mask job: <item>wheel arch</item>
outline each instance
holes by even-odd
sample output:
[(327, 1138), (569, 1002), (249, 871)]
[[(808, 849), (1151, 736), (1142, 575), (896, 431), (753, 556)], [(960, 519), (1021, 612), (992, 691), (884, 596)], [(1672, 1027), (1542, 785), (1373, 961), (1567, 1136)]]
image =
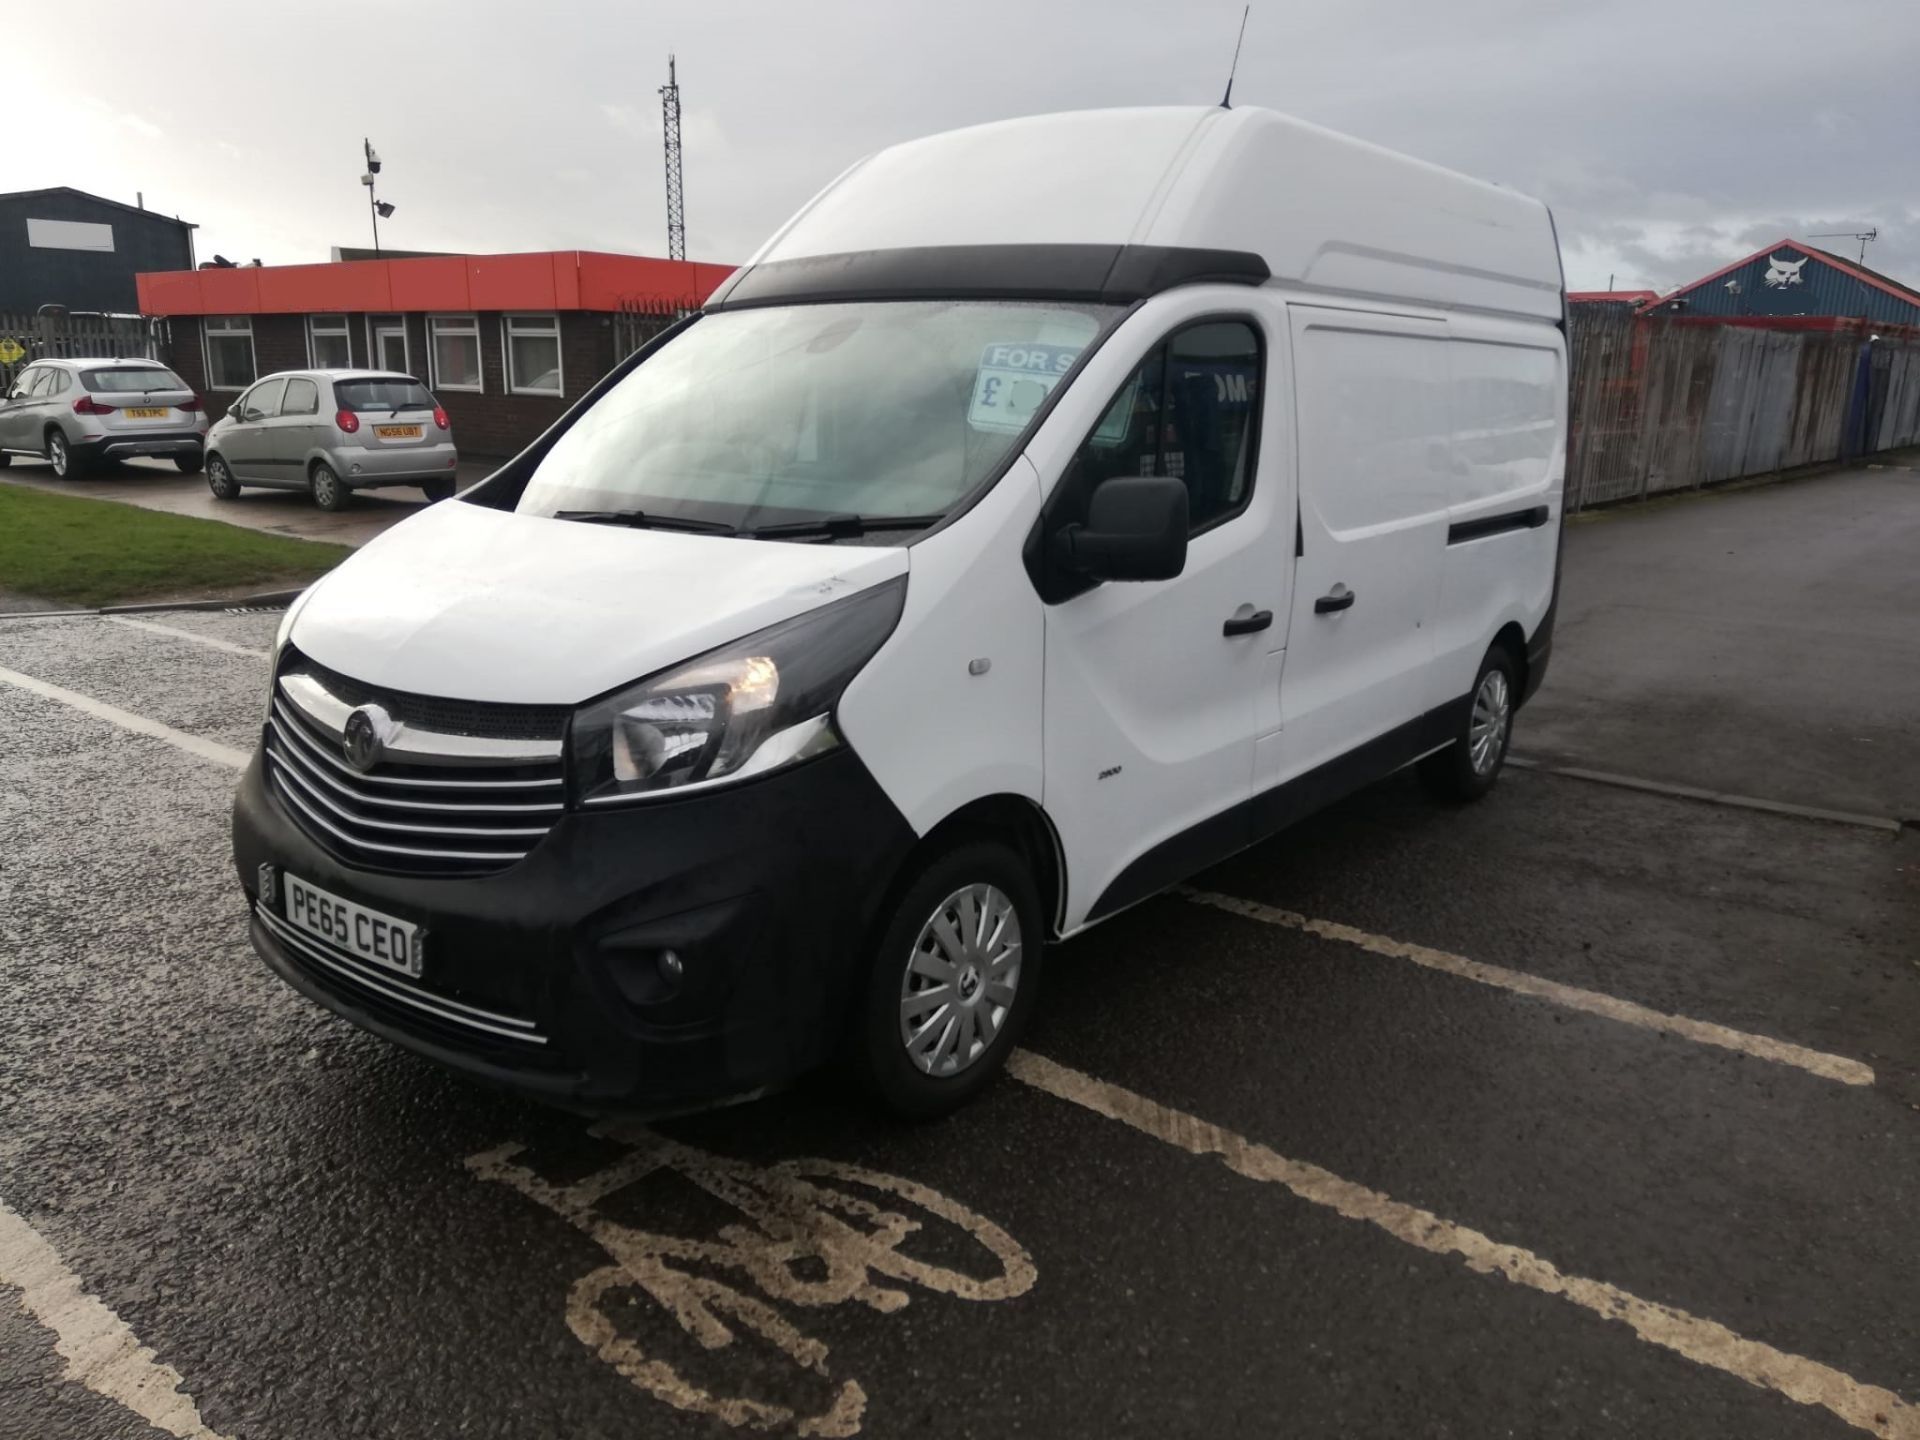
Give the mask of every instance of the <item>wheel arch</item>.
[(988, 838), (1008, 843), (1027, 861), (1051, 936), (1060, 933), (1066, 890), (1065, 855), (1057, 830), (1040, 805), (1030, 798), (1013, 793), (997, 793), (970, 800), (923, 834), (899, 869), (896, 884), (902, 883), (932, 856), (968, 838)]
[(1530, 667), (1526, 634), (1517, 621), (1509, 620), (1494, 636), (1489, 649), (1502, 649), (1507, 652), (1515, 668), (1516, 689), (1519, 694), (1526, 695), (1528, 672)]

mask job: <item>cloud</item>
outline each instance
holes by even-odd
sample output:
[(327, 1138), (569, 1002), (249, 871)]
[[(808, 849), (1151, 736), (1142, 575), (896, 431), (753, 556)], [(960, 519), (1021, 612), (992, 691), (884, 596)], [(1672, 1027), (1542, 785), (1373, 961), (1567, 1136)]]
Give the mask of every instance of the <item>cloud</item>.
[[(899, 139), (1012, 115), (1090, 106), (1216, 102), (1240, 20), (1241, 0), (1061, 0), (1022, 8), (1016, 39), (969, 7), (880, 0), (727, 0), (670, 8), (656, 0), (566, 0), (566, 25), (526, 26), (519, 0), (458, 0), (459, 23), (434, 25), (434, 84), (400, 84), (374, 66), (332, 72), (325, 108), (284, 77), (284, 32), (251, 0), (187, 0), (192, 23), (143, 30), (141, 44), (90, 55), (87, 84), (114, 104), (26, 74), (20, 108), (54, 130), (77, 118), (84, 143), (55, 156), (0, 150), (0, 189), (62, 183), (157, 195), (202, 226), (201, 247), (283, 261), (317, 259), (366, 231), (357, 149), (370, 134), (387, 160), (380, 193), (401, 207), (382, 237), (415, 248), (534, 249), (586, 245), (658, 254), (665, 245), (658, 94), (672, 49), (683, 89), (689, 250), (717, 260), (739, 260), (849, 162)], [(1542, 196), (1555, 208), (1571, 283), (1674, 286), (1786, 234), (1879, 226), (1867, 263), (1920, 282), (1920, 168), (1909, 155), (1920, 117), (1910, 58), (1920, 47), (1920, 9), (1870, 0), (1743, 0), (1738, 9), (1655, 0), (1587, 0), (1575, 7), (1521, 0), (1348, 0), (1252, 14), (1233, 95)], [(7, 22), (10, 49), (56, 54), (66, 35), (55, 8), (30, 6)], [(218, 75), (219, 86), (173, 103), (152, 74)], [(376, 23), (385, 0), (334, 0), (342, 28)], [(451, 15), (454, 0), (418, 0)]]

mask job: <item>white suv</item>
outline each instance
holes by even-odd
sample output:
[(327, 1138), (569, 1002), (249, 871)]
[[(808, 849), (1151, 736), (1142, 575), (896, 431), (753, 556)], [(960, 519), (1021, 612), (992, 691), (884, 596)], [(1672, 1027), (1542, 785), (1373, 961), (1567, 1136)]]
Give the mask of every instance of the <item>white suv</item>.
[(184, 474), (201, 470), (208, 422), (199, 398), (181, 378), (165, 366), (145, 359), (96, 359), (42, 359), (22, 369), (0, 403), (0, 467), (9, 464), (13, 453), (45, 457), (58, 478), (75, 477), (101, 461), (147, 456), (171, 458)]

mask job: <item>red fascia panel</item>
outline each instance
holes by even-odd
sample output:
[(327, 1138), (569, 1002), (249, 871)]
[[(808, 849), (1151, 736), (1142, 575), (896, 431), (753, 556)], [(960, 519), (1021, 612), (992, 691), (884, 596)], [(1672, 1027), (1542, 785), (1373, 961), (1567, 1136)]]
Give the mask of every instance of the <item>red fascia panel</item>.
[(465, 256), (419, 258), (381, 262), (387, 270), (391, 301), (382, 308), (397, 312), (465, 312), (473, 310)]
[(377, 312), (437, 312), (619, 310), (624, 302), (659, 305), (699, 305), (734, 271), (731, 266), (590, 252), (565, 251), (493, 256), (457, 256), (293, 266), (227, 268), (140, 274), (136, 282), (143, 314), (156, 315)]
[(579, 304), (584, 310), (619, 310), (623, 303), (699, 306), (734, 270), (731, 266), (609, 254), (601, 252), (580, 252)]
[(555, 253), (469, 257), (466, 262), (470, 308), (476, 311), (528, 310), (546, 312), (558, 309), (554, 280)]
[(136, 276), (139, 309), (143, 315), (156, 316), (203, 313), (199, 304), (198, 272), (192, 271), (145, 272)]
[(389, 309), (387, 265), (383, 262), (366, 262), (265, 267), (243, 272), (199, 271), (204, 278), (222, 274), (249, 273), (257, 277), (260, 313), (330, 313)]

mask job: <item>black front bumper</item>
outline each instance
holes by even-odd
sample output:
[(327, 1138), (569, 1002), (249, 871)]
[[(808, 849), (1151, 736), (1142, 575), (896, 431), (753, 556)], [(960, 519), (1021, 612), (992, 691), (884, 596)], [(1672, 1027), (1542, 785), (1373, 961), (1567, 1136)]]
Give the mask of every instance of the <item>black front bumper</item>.
[[(270, 791), (258, 753), (241, 781), (232, 822), (236, 866), (254, 906), (252, 941), (265, 962), (297, 990), (375, 1034), (469, 1073), (558, 1101), (589, 1106), (667, 1105), (746, 1091), (796, 1075), (825, 1058), (848, 1010), (849, 990), (866, 961), (883, 897), (915, 836), (854, 753), (847, 749), (738, 787), (623, 809), (567, 814), (524, 860), (493, 876), (437, 878), (370, 871), (336, 858), (293, 821)], [(417, 982), (288, 937), (283, 883), (261, 918), (261, 866), (424, 927), (423, 970)], [(683, 973), (673, 984), (659, 963), (667, 949), (679, 957)]]

